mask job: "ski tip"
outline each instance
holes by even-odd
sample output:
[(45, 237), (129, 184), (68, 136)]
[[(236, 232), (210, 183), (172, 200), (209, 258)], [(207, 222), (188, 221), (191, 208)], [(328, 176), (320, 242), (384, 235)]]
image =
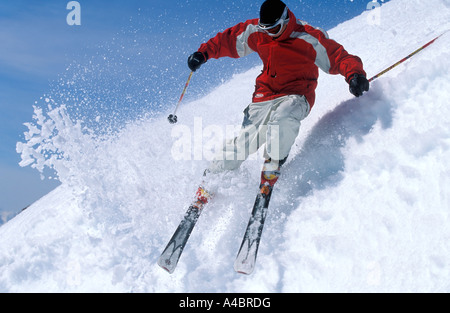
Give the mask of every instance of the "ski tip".
[(167, 273), (171, 274), (175, 271), (169, 269), (165, 267), (160, 266), (162, 267), (161, 268), (165, 270)]
[(174, 273), (172, 272), (174, 271), (166, 267), (160, 265), (160, 267), (170, 274)]
[(248, 272), (241, 270), (236, 270), (235, 268), (236, 273), (245, 275), (249, 275), (254, 271), (248, 271)]
[(245, 263), (236, 263), (234, 266), (234, 271), (240, 274), (249, 275), (253, 273), (254, 267), (249, 265)]
[(174, 273), (175, 267), (168, 266), (165, 264), (169, 263), (170, 265), (170, 261), (168, 260), (164, 260), (160, 259), (158, 262), (158, 264), (159, 266), (170, 274)]

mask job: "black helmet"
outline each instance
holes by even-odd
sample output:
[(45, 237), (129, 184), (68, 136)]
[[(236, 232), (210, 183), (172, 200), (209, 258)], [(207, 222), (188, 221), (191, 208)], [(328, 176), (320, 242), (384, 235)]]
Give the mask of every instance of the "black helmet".
[(267, 0), (261, 5), (260, 12), (260, 19), (259, 23), (261, 26), (265, 26), (267, 27), (271, 26), (275, 24), (279, 21), (283, 14), (286, 8), (286, 4), (279, 0)]

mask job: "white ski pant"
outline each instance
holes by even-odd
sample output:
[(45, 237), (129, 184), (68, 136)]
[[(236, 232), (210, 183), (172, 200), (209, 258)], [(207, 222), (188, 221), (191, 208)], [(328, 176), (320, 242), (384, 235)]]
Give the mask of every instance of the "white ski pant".
[(287, 157), (294, 142), (299, 132), (301, 121), (308, 116), (310, 110), (310, 106), (305, 97), (298, 95), (288, 95), (270, 101), (251, 103), (244, 111), (244, 118), (241, 129), (237, 137), (224, 143), (223, 148), (209, 165), (209, 170), (214, 173), (236, 169), (247, 159), (249, 155), (254, 153), (266, 142), (265, 157), (274, 160), (282, 160)]

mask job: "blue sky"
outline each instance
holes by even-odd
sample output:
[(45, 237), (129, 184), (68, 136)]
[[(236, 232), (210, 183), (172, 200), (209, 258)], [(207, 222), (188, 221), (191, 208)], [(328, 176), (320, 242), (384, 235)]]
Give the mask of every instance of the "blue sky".
[[(90, 95), (79, 114), (88, 123), (100, 112), (107, 112), (111, 118), (106, 121), (109, 127), (118, 127), (123, 121), (132, 119), (144, 112), (165, 112), (175, 104), (189, 72), (186, 65), (187, 56), (196, 50), (200, 44), (218, 32), (241, 21), (258, 16), (260, 1), (235, 0), (231, 1), (215, 0), (154, 1), (150, 0), (80, 0), (81, 10), (81, 26), (69, 26), (66, 22), (68, 0), (0, 0), (0, 211), (18, 211), (47, 193), (58, 185), (57, 181), (43, 180), (35, 169), (19, 167), (20, 156), (16, 152), (16, 143), (23, 140), (23, 133), (27, 130), (23, 123), (32, 122), (33, 104), (41, 105), (43, 96), (50, 96), (57, 101), (66, 101), (71, 108), (81, 108), (76, 94)], [(286, 3), (297, 16), (313, 25), (328, 29), (363, 12), (370, 0), (290, 0)], [(200, 96), (223, 81), (229, 79), (233, 73), (240, 72), (260, 63), (257, 56), (253, 55), (241, 60), (223, 59), (209, 63), (194, 77), (185, 100)], [(91, 70), (81, 78), (77, 72), (87, 67)]]

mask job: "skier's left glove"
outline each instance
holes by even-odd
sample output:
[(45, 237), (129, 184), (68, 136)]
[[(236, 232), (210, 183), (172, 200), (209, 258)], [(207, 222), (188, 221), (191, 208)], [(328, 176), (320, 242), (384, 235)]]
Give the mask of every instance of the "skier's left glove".
[(188, 59), (188, 65), (192, 72), (193, 71), (194, 72), (201, 67), (202, 64), (206, 63), (208, 57), (206, 53), (199, 52), (197, 51), (190, 55)]
[(370, 86), (369, 82), (364, 75), (359, 74), (355, 74), (350, 78), (349, 83), (349, 87), (350, 91), (353, 95), (357, 97), (362, 96), (364, 91), (368, 91)]

